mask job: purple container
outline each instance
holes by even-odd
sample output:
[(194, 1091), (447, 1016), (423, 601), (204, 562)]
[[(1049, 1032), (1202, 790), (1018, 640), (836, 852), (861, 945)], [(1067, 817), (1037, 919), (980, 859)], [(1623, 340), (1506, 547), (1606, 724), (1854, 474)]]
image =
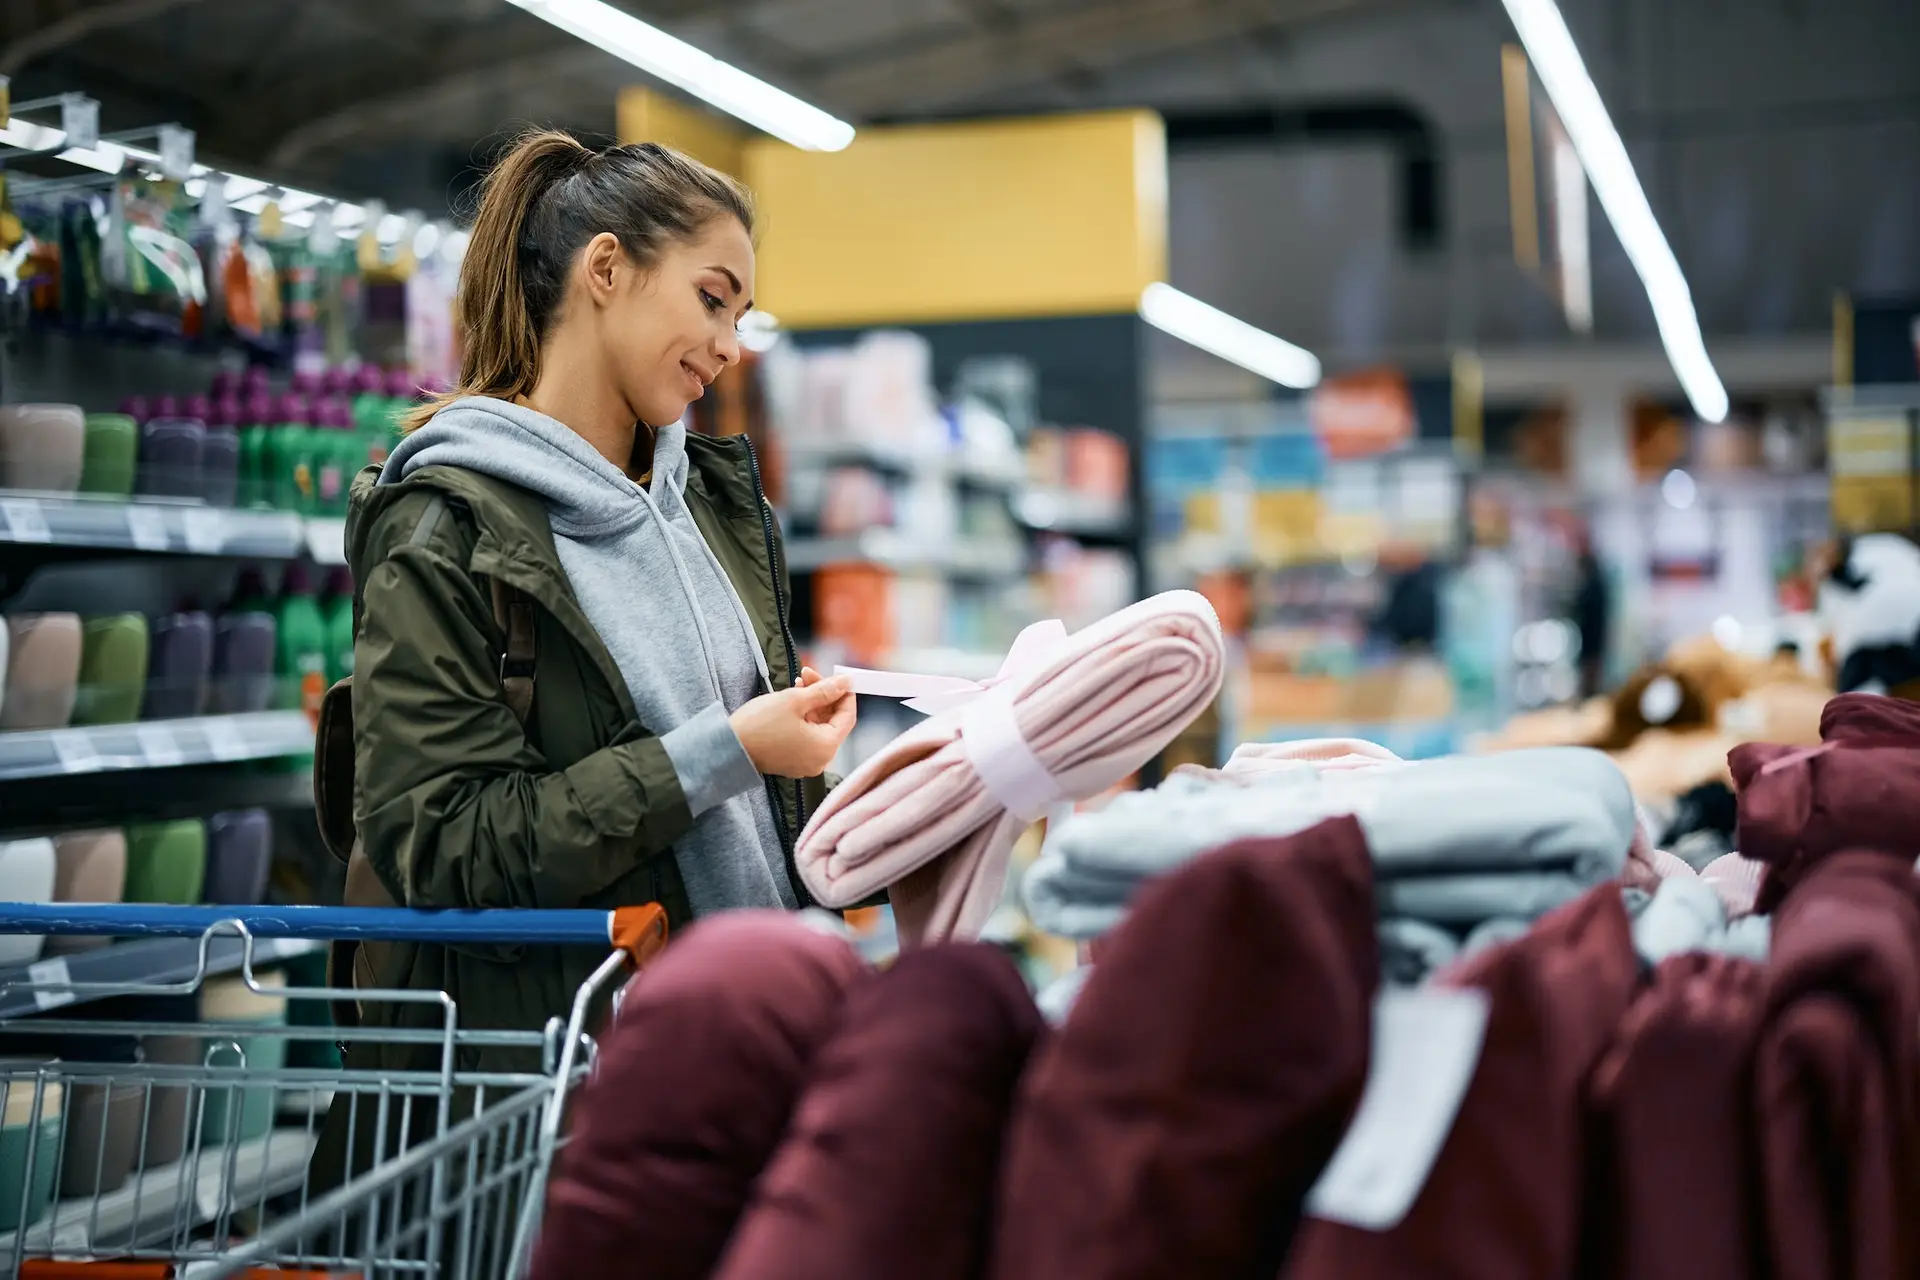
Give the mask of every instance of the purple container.
[(210, 398), (203, 395), (193, 395), (185, 398), (181, 416), (198, 419), (204, 422), (210, 417), (212, 410), (212, 402)]
[(208, 820), (208, 847), (203, 899), (207, 904), (251, 906), (259, 904), (264, 897), (271, 863), (272, 829), (268, 814), (262, 808), (218, 813)]
[(214, 648), (214, 627), (209, 613), (193, 611), (161, 616), (151, 623), (148, 676), (142, 708), (144, 720), (199, 717), (205, 709)]
[(385, 382), (385, 393), (392, 398), (404, 398), (410, 401), (420, 399), (422, 389), (420, 381), (406, 368), (395, 368), (387, 374)]
[(139, 424), (143, 424), (152, 414), (151, 405), (145, 396), (130, 396), (122, 398), (118, 411), (131, 417)]
[(245, 398), (240, 426), (262, 426), (273, 425), (276, 421), (274, 416), (275, 398), (267, 391), (253, 391)]
[(270, 378), (265, 366), (249, 365), (241, 376), (240, 386), (243, 393), (250, 394), (256, 391), (270, 391)]
[(213, 714), (237, 714), (268, 710), (273, 703), (276, 627), (273, 615), (262, 612), (244, 612), (222, 615), (215, 624), (214, 658), (207, 710)]
[(321, 376), (312, 370), (301, 370), (294, 373), (290, 380), (289, 391), (302, 396), (311, 397), (319, 393), (321, 389)]
[(202, 460), (207, 429), (201, 420), (157, 415), (142, 426), (137, 492), (145, 496), (190, 498), (200, 494)]
[(172, 395), (161, 395), (152, 402), (152, 417), (175, 417), (182, 416), (181, 408), (177, 397)]
[(354, 380), (352, 371), (343, 366), (330, 366), (323, 374), (321, 380), (321, 389), (324, 394), (336, 396), (347, 396), (352, 393)]
[(237, 430), (231, 425), (208, 425), (202, 453), (199, 494), (210, 506), (231, 508), (237, 505), (239, 476), (240, 442)]
[(234, 370), (222, 369), (215, 372), (210, 383), (209, 392), (211, 398), (218, 400), (237, 393), (240, 383), (239, 375)]
[(359, 366), (353, 375), (352, 388), (356, 394), (384, 394), (387, 380), (387, 374), (377, 366), (369, 364)]

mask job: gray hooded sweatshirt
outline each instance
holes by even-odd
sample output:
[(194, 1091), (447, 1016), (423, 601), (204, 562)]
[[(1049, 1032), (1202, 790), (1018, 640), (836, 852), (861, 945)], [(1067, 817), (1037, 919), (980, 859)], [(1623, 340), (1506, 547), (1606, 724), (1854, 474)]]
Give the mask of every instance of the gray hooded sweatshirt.
[(696, 821), (673, 851), (696, 917), (736, 907), (797, 907), (767, 790), (729, 723), (730, 712), (771, 685), (749, 614), (702, 536), (683, 497), (689, 466), (682, 424), (657, 430), (650, 490), (633, 482), (569, 428), (547, 416), (496, 398), (466, 397), (448, 405), (394, 448), (379, 481), (393, 483), (421, 467), (452, 466), (498, 478), (538, 495), (546, 505), (561, 564), (586, 615), (621, 670), (643, 726), (659, 736), (678, 776)]

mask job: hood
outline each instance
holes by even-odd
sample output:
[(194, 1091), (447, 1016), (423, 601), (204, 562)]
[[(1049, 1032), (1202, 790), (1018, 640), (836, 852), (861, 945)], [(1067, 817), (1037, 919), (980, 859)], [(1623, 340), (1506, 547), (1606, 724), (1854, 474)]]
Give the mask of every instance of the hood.
[[(621, 535), (648, 518), (648, 506), (635, 483), (570, 428), (537, 411), (490, 397), (467, 397), (452, 402), (396, 446), (379, 475), (379, 485), (397, 484), (415, 471), (427, 467), (454, 467), (493, 477), (537, 495), (546, 506), (554, 532), (567, 537), (590, 540)], [(685, 427), (677, 423), (656, 430), (651, 494), (656, 498), (684, 495), (688, 471)]]

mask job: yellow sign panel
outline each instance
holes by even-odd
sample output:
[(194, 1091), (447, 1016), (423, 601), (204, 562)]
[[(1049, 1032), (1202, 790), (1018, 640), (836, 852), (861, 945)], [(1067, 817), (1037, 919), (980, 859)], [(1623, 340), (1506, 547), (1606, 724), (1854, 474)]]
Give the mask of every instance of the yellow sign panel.
[(759, 304), (791, 329), (1132, 312), (1145, 285), (1164, 277), (1166, 253), (1166, 161), (1163, 122), (1152, 112), (1127, 111), (1026, 119), (866, 129), (841, 153), (806, 152), (767, 138), (747, 143), (744, 174), (760, 207)]
[(623, 143), (656, 142), (685, 153), (711, 167), (739, 178), (743, 175), (746, 134), (723, 117), (644, 87), (632, 86), (621, 90), (617, 106), (617, 133)]
[(1861, 533), (1908, 529), (1914, 522), (1917, 514), (1914, 509), (1914, 486), (1910, 476), (1836, 476), (1831, 480), (1830, 513), (1834, 527), (1849, 533)]

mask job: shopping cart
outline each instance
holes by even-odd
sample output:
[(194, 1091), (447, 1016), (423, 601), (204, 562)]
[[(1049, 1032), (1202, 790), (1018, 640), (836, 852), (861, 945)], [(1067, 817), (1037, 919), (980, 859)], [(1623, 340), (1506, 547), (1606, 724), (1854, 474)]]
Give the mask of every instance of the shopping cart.
[[(0, 933), (167, 939), (54, 958), (0, 973), (0, 1272), (17, 1280), (250, 1276), (385, 1277), (509, 1280), (525, 1269), (568, 1098), (592, 1064), (586, 1019), (617, 978), (665, 945), (666, 919), (657, 905), (612, 911), (175, 907), (0, 903)], [(287, 986), (274, 967), (337, 939), (464, 944), (610, 945), (613, 950), (576, 992), (569, 1018), (530, 1032), (462, 1029), (455, 1002), (443, 992)], [(289, 1062), (290, 1045), (328, 1046), (341, 1041), (415, 1045), (432, 1069), (371, 1072)], [(380, 1135), (333, 1191), (311, 1187), (307, 1168), (330, 1105), (347, 1107), (350, 1130)], [(434, 1005), (405, 1027), (293, 1025), (285, 1014), (296, 1002)], [(462, 1070), (463, 1049), (519, 1049), (529, 1070)], [(193, 996), (215, 1021), (196, 1017)]]

